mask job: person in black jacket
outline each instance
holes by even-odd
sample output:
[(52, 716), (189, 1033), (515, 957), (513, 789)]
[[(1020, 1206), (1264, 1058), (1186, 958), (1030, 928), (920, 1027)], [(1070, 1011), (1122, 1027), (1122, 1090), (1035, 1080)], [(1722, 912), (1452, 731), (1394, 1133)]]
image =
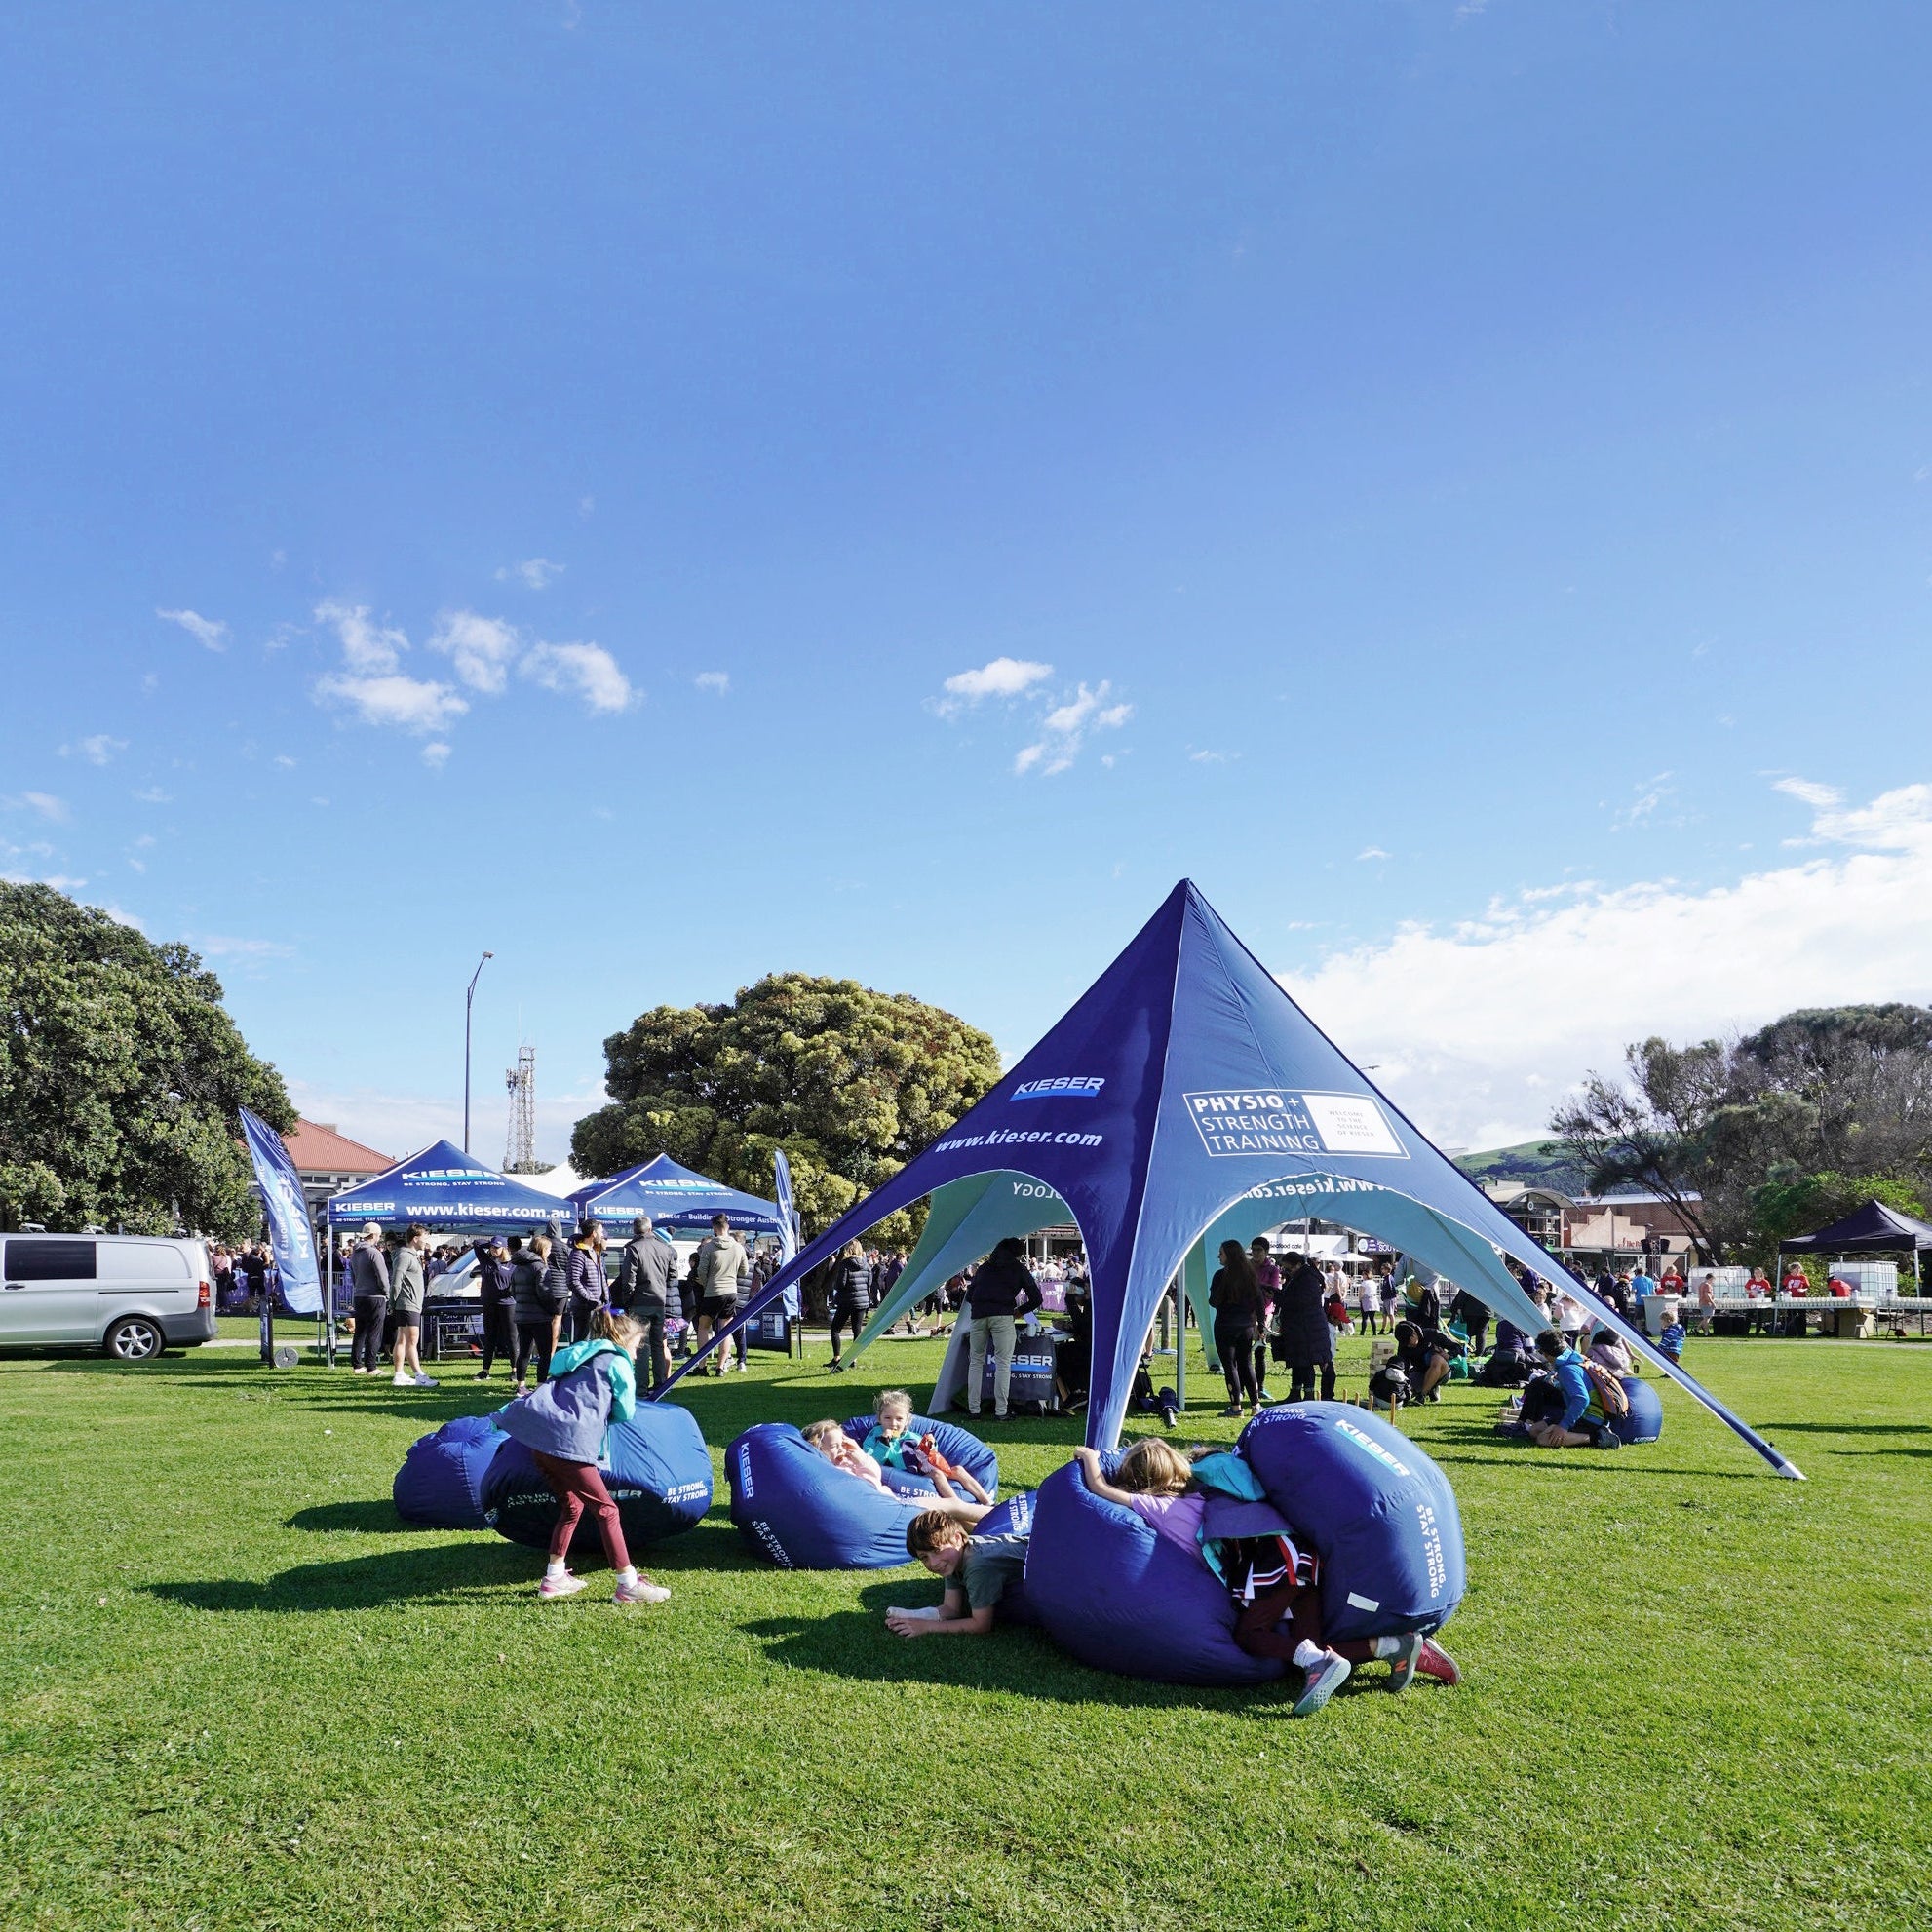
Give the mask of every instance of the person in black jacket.
[(1449, 1308), (1450, 1317), (1460, 1322), (1469, 1339), (1468, 1353), (1474, 1356), (1484, 1354), (1490, 1313), (1487, 1305), (1469, 1290), (1458, 1290), (1452, 1299)]
[(677, 1256), (672, 1242), (656, 1235), (648, 1216), (634, 1218), (634, 1237), (622, 1251), (614, 1304), (638, 1322), (645, 1333), (638, 1353), (649, 1364), (654, 1388), (669, 1380), (670, 1367), (665, 1337), (666, 1323), (677, 1294)]
[(1248, 1254), (1239, 1241), (1229, 1240), (1219, 1245), (1219, 1264), (1210, 1283), (1209, 1301), (1215, 1312), (1213, 1332), (1215, 1349), (1221, 1362), (1230, 1400), (1223, 1415), (1240, 1416), (1244, 1396), (1252, 1412), (1258, 1412), (1259, 1399), (1255, 1368), (1256, 1334), (1261, 1318), (1262, 1294)]
[(567, 1275), (560, 1264), (554, 1264), (552, 1238), (548, 1234), (535, 1235), (512, 1267), (512, 1288), (517, 1324), (517, 1344), (514, 1392), (522, 1393), (530, 1386), (525, 1373), (534, 1356), (538, 1383), (548, 1377), (551, 1355), (557, 1344), (568, 1294)]
[(985, 1359), (990, 1346), (994, 1363), (994, 1419), (1008, 1418), (1011, 1365), (1017, 1334), (1017, 1318), (1042, 1305), (1043, 1297), (1024, 1259), (1024, 1246), (1019, 1237), (1006, 1237), (996, 1245), (966, 1290), (965, 1313), (970, 1322), (967, 1401), (969, 1411), (976, 1418), (981, 1412)]
[(1325, 1309), (1327, 1287), (1321, 1270), (1310, 1256), (1292, 1257), (1285, 1265), (1284, 1278), (1277, 1306), (1276, 1329), (1281, 1357), (1291, 1372), (1290, 1401), (1314, 1400), (1319, 1370), (1322, 1400), (1333, 1400), (1335, 1385), (1333, 1333)]
[(508, 1364), (514, 1362), (515, 1344), (510, 1248), (501, 1237), (492, 1237), (473, 1243), (477, 1257), (483, 1330), (483, 1360), (476, 1380), (488, 1380), (495, 1357), (501, 1353)]
[(831, 1359), (830, 1367), (833, 1372), (843, 1372), (845, 1366), (841, 1358), (841, 1329), (848, 1324), (855, 1345), (870, 1308), (872, 1272), (860, 1241), (855, 1238), (846, 1243), (828, 1274), (826, 1288), (831, 1330)]

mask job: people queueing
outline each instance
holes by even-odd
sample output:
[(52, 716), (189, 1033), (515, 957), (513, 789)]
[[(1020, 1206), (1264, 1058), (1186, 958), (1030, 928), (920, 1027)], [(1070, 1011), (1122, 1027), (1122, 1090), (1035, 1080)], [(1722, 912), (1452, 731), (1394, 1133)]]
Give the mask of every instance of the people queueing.
[(514, 1368), (514, 1391), (521, 1394), (531, 1387), (531, 1370), (538, 1384), (548, 1377), (554, 1349), (558, 1346), (567, 1294), (567, 1282), (560, 1282), (552, 1264), (550, 1235), (542, 1233), (533, 1236), (513, 1260), (511, 1282), (517, 1340)]
[(1256, 1335), (1260, 1315), (1260, 1292), (1249, 1255), (1237, 1239), (1221, 1242), (1217, 1269), (1210, 1283), (1209, 1303), (1214, 1312), (1213, 1338), (1226, 1383), (1229, 1399), (1223, 1416), (1241, 1416), (1244, 1399), (1251, 1413), (1257, 1412), (1260, 1405), (1255, 1363)]
[(640, 1351), (648, 1365), (653, 1390), (668, 1382), (671, 1372), (666, 1339), (667, 1324), (677, 1297), (677, 1256), (672, 1242), (656, 1234), (651, 1217), (639, 1216), (633, 1220), (633, 1238), (622, 1251), (614, 1304), (638, 1323), (641, 1331)]
[(1326, 1281), (1318, 1264), (1307, 1255), (1290, 1256), (1281, 1287), (1276, 1325), (1280, 1354), (1290, 1372), (1290, 1401), (1315, 1400), (1319, 1378), (1321, 1400), (1333, 1400), (1335, 1387), (1333, 1335), (1326, 1309)]
[(391, 1285), (388, 1264), (382, 1250), (380, 1225), (372, 1221), (365, 1224), (350, 1262), (353, 1324), (351, 1356), (354, 1373), (367, 1375), (380, 1373)]
[[(700, 1293), (697, 1343), (700, 1352), (714, 1335), (724, 1332), (738, 1312), (740, 1276), (750, 1272), (745, 1248), (732, 1231), (725, 1214), (713, 1216), (711, 1234), (699, 1246), (693, 1256), (693, 1271)], [(715, 1375), (726, 1373), (731, 1366), (730, 1351), (718, 1350), (706, 1372)]]
[(420, 1356), (420, 1338), (427, 1286), (422, 1259), (427, 1241), (427, 1231), (418, 1225), (407, 1228), (395, 1252), (391, 1272), (390, 1316), (395, 1333), (392, 1353), (394, 1386), (435, 1387), (437, 1382), (423, 1372)]
[(496, 1236), (475, 1242), (482, 1326), (482, 1363), (475, 1379), (488, 1381), (495, 1358), (500, 1354), (508, 1367), (513, 1365), (516, 1349), (511, 1246), (502, 1236)]
[(1018, 1319), (1042, 1305), (1040, 1290), (1024, 1261), (1024, 1244), (1016, 1236), (1000, 1240), (967, 1285), (965, 1311), (970, 1322), (967, 1401), (968, 1411), (975, 1417), (981, 1415), (985, 1363), (989, 1349), (993, 1360), (995, 1420), (1008, 1418), (1012, 1359), (1016, 1343)]
[(571, 1241), (565, 1262), (569, 1294), (569, 1337), (578, 1343), (590, 1338), (595, 1312), (608, 1304), (608, 1288), (603, 1259), (604, 1237), (600, 1226), (593, 1220), (580, 1224)]

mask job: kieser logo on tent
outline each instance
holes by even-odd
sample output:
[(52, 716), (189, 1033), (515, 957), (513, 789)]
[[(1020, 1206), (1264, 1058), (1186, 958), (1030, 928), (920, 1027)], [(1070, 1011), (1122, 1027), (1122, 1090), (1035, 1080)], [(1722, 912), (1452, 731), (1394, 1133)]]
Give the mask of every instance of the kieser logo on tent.
[(1325, 1153), (1408, 1157), (1373, 1100), (1367, 1096), (1287, 1092), (1277, 1089), (1250, 1092), (1228, 1090), (1185, 1093), (1183, 1099), (1210, 1156), (1230, 1156), (1280, 1153), (1310, 1155)]
[(1061, 1076), (1033, 1080), (1021, 1084), (1010, 1098), (1015, 1101), (1050, 1099), (1097, 1099), (1105, 1082), (1104, 1076)]

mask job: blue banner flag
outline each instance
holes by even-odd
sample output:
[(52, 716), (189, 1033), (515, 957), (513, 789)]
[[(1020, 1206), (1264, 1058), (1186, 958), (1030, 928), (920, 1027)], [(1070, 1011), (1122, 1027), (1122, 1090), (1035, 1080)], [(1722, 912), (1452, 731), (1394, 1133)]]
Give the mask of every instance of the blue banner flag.
[(322, 1293), (316, 1250), (300, 1180), (280, 1136), (245, 1106), (238, 1111), (264, 1208), (284, 1299), (295, 1314), (313, 1314), (322, 1311)]
[(799, 1222), (793, 1203), (789, 1164), (783, 1148), (774, 1150), (775, 1180), (774, 1201), (779, 1211), (782, 1260), (788, 1264), (794, 1256), (799, 1243)]

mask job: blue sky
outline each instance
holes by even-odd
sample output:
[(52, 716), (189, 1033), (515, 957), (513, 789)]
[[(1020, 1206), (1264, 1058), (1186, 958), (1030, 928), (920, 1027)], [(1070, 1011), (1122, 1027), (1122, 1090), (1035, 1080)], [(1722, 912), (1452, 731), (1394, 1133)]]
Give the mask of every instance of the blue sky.
[(480, 950), (478, 1149), (502, 1151), (501, 1066), (536, 1042), (549, 1153), (599, 1090), (601, 1037), (652, 1003), (720, 998), (774, 966), (846, 974), (941, 1001), (1024, 1051), (1184, 872), (1429, 1129), (1459, 1144), (1537, 1131), (1554, 1094), (1634, 1035), (1749, 1024), (1800, 1000), (1932, 995), (1932, 802), (1923, 731), (1932, 606), (1931, 19), (1917, 6), (1799, 9), (1413, 4), (1287, 8), (655, 10), (582, 6), (35, 11), (1, 23), (0, 633), (11, 699), (0, 721), (0, 869), (49, 879), (211, 955), (251, 1041), (289, 1074), (305, 1107), (393, 1150), (449, 1126), (460, 1078), (461, 992)]

